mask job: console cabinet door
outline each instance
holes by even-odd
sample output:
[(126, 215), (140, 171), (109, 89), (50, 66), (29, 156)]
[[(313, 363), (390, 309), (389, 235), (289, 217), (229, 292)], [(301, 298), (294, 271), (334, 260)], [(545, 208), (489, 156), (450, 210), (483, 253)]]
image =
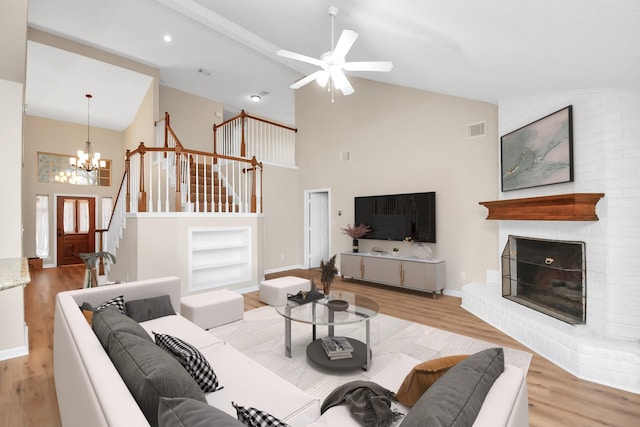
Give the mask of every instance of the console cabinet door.
[(344, 254), (342, 253), (340, 259), (340, 272), (342, 277), (346, 276), (351, 277), (355, 279), (362, 279), (362, 273), (361, 275), (362, 268), (361, 264), (362, 260), (362, 256)]
[(444, 263), (426, 263), (405, 261), (403, 264), (403, 286), (407, 287), (434, 292), (438, 292), (444, 288)]
[(374, 282), (399, 286), (401, 283), (401, 277), (402, 273), (401, 271), (402, 265), (401, 261), (387, 258), (370, 257), (363, 259), (364, 271), (363, 279)]

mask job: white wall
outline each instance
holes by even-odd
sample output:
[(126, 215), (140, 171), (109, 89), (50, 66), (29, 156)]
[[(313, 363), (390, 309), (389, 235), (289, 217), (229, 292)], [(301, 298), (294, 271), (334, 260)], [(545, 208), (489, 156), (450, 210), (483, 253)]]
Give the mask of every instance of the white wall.
[[(437, 217), (437, 243), (430, 246), (435, 257), (446, 259), (447, 291), (457, 293), (468, 280), (484, 280), (487, 267), (497, 269), (498, 263), (493, 254), (497, 243), (497, 224), (485, 220), (487, 211), (477, 202), (496, 199), (498, 193), (495, 184), (498, 163), (496, 153), (497, 139), (497, 106), (486, 103), (354, 78), (350, 78), (356, 90), (355, 94), (345, 97), (337, 93), (333, 104), (327, 91), (311, 83), (296, 92), (297, 158), (300, 176), (299, 193), (309, 189), (331, 188), (331, 253), (351, 250), (351, 239), (340, 232), (340, 228), (354, 221), (354, 196), (432, 191), (436, 191)], [(399, 245), (401, 254), (411, 256), (411, 246), (393, 242), (360, 240), (361, 250), (366, 251), (375, 245), (388, 249)], [(475, 139), (466, 139), (466, 125), (486, 120), (487, 136)], [(341, 163), (340, 156), (343, 151), (350, 151), (351, 161)], [(300, 200), (297, 216), (302, 217), (302, 204)]]
[(587, 275), (587, 325), (597, 333), (606, 337), (636, 340), (640, 338), (640, 288), (637, 283), (640, 278), (640, 95), (603, 90), (591, 90), (556, 93), (501, 101), (499, 107), (501, 136), (568, 105), (573, 105), (574, 182), (501, 193), (501, 198), (516, 198), (578, 192), (606, 193), (596, 207), (600, 220), (595, 222), (574, 222), (500, 221), (498, 254), (500, 254), (509, 234), (553, 239), (585, 241), (586, 245)]

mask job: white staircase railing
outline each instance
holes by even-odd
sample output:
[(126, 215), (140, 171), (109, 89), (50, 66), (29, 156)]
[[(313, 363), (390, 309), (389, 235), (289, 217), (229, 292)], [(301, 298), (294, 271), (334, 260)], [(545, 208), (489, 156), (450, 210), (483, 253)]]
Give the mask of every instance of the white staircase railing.
[(283, 166), (295, 166), (295, 136), (297, 129), (249, 115), (243, 111), (239, 115), (213, 127), (214, 137), (214, 152), (223, 155), (248, 158), (255, 157), (265, 163)]

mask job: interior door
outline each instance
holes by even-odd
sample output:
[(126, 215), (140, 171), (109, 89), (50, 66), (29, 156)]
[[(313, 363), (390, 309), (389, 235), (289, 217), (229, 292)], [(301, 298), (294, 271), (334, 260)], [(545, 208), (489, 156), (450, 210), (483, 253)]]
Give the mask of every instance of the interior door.
[(316, 268), (320, 266), (320, 260), (329, 260), (329, 196), (327, 191), (308, 192), (308, 244), (309, 268)]
[(59, 266), (84, 263), (78, 255), (80, 253), (95, 252), (95, 198), (91, 197), (57, 196), (57, 265)]

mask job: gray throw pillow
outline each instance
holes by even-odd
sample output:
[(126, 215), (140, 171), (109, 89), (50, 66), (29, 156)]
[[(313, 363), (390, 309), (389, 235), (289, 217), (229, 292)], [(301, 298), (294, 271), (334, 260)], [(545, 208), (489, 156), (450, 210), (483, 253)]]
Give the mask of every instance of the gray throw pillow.
[(142, 322), (165, 316), (176, 314), (171, 303), (169, 295), (164, 295), (156, 297), (127, 301), (125, 304), (125, 309), (128, 316), (138, 322)]
[(158, 410), (160, 397), (187, 397), (206, 403), (205, 396), (191, 376), (186, 371), (174, 358), (152, 342), (123, 331), (114, 331), (109, 342), (109, 355), (114, 365), (148, 421), (153, 427), (158, 426)]
[(487, 394), (495, 381), (504, 371), (504, 356), (502, 348), (492, 348), (472, 355), (454, 366), (425, 392), (407, 414), (399, 427), (456, 427), (471, 426), (475, 420), (481, 408)]
[(108, 307), (102, 310), (94, 312), (92, 323), (92, 329), (105, 349), (108, 350), (110, 337), (113, 332), (118, 330), (127, 332), (153, 342), (152, 338), (149, 335), (136, 321), (123, 314), (114, 307)]
[(161, 397), (158, 410), (158, 421), (159, 427), (244, 427), (244, 424), (234, 418), (226, 413), (210, 405), (188, 398), (169, 398)]

